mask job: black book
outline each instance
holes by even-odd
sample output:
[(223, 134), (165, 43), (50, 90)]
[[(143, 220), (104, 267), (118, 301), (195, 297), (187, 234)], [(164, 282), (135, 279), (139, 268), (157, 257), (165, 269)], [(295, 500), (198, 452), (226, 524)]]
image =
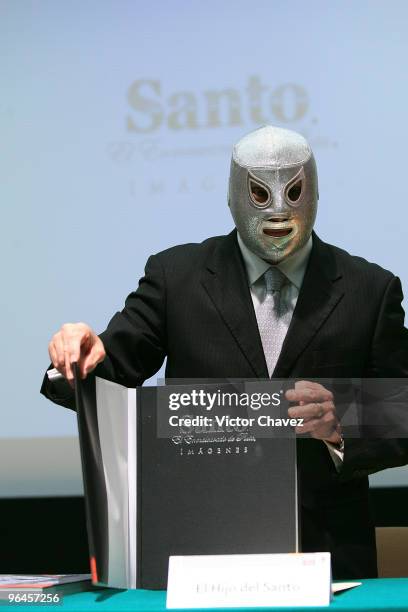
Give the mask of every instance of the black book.
[[(76, 398), (85, 493), (92, 576), (95, 584), (119, 588), (166, 589), (169, 555), (252, 554), (297, 552), (299, 539), (297, 509), (296, 444), (295, 435), (265, 435), (265, 430), (258, 436), (245, 426), (231, 426), (224, 420), (208, 426), (210, 421), (178, 424), (181, 413), (173, 408), (169, 410), (169, 398), (187, 390), (176, 386), (128, 388), (99, 378), (89, 377), (83, 381), (76, 379)], [(209, 410), (184, 408), (184, 416), (208, 418)], [(248, 407), (237, 410), (236, 406), (232, 414), (248, 415)], [(174, 425), (169, 425), (170, 415)]]

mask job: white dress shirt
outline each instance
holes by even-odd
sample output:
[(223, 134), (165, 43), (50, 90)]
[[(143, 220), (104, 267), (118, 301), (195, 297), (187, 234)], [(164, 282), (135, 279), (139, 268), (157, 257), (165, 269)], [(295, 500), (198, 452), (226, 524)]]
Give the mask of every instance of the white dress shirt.
[[(280, 263), (277, 266), (289, 281), (282, 287), (280, 299), (284, 301), (286, 308), (289, 312), (290, 320), (296, 305), (299, 294), (312, 248), (312, 236), (303, 247)], [(255, 311), (256, 312), (258, 305), (264, 300), (266, 289), (263, 275), (271, 264), (267, 262), (249, 250), (242, 240), (239, 234), (237, 234), (238, 242), (245, 265), (252, 299)], [(331, 456), (337, 469), (339, 469), (344, 458), (344, 453), (329, 442), (325, 442)]]

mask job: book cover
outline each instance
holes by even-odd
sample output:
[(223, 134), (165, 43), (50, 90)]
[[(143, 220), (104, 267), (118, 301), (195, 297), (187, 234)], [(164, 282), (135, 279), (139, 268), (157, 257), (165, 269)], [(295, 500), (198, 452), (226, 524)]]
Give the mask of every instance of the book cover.
[[(160, 589), (166, 588), (169, 555), (234, 554), (297, 552), (298, 548), (296, 450), (295, 435), (265, 434), (265, 429), (245, 427), (248, 407), (229, 409), (228, 415), (241, 415), (240, 427), (227, 415), (233, 425), (228, 425), (225, 414), (217, 421), (200, 407), (186, 406), (183, 414), (177, 409), (169, 407), (174, 398), (188, 392), (186, 386), (142, 387), (134, 390), (96, 377), (89, 377), (84, 381), (77, 381), (76, 393), (93, 583), (112, 587)], [(187, 417), (214, 419), (210, 421), (188, 421)]]

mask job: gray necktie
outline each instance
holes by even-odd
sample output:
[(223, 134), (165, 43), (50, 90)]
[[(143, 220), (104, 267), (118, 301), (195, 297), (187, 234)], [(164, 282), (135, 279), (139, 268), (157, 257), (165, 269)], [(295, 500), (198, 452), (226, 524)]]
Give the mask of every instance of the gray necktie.
[(259, 305), (257, 309), (256, 316), (269, 375), (272, 376), (274, 370), (280, 354), (284, 339), (286, 335), (290, 321), (290, 314), (287, 310), (281, 296), (281, 289), (287, 279), (283, 273), (275, 266), (270, 268), (264, 273), (265, 289), (265, 295), (263, 300)]

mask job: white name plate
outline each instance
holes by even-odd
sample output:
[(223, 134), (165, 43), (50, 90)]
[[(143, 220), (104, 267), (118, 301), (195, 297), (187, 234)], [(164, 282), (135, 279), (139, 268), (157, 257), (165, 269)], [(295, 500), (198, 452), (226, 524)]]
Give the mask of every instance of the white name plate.
[(329, 553), (302, 553), (296, 554), (225, 555), (203, 556), (174, 556), (169, 558), (169, 566), (167, 600), (167, 608), (212, 608), (263, 607), (328, 606), (331, 598), (331, 569)]

